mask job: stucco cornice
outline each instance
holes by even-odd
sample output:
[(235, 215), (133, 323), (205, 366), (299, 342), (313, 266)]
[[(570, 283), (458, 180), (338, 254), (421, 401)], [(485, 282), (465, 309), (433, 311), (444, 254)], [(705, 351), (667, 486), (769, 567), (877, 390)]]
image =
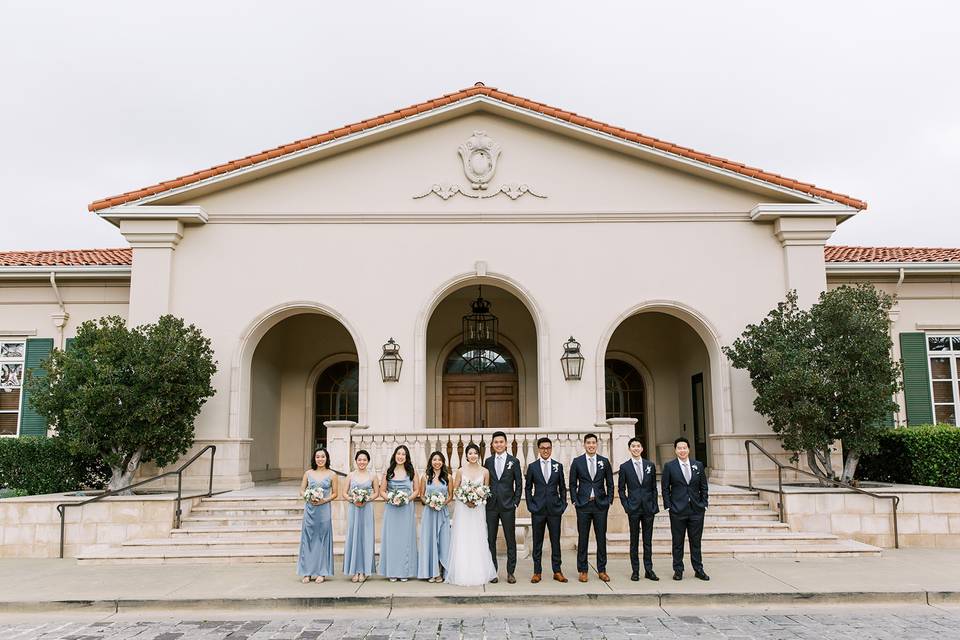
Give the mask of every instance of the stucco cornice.
[(750, 212), (750, 219), (756, 222), (772, 222), (782, 219), (792, 219), (813, 217), (818, 218), (830, 217), (835, 219), (838, 224), (856, 215), (858, 211), (851, 207), (835, 203), (818, 204), (792, 203), (762, 203), (755, 206)]
[(616, 223), (683, 222), (750, 222), (750, 215), (746, 212), (713, 211), (563, 211), (508, 212), (453, 212), (423, 213), (396, 212), (344, 213), (312, 212), (284, 213), (230, 213), (210, 214), (208, 224), (447, 224), (475, 224), (492, 223), (499, 224), (522, 223)]
[(111, 208), (101, 213), (101, 217), (109, 221), (119, 227), (122, 221), (139, 220), (172, 220), (187, 225), (202, 225), (208, 221), (208, 214), (202, 207), (194, 205), (159, 205), (155, 206), (125, 205)]

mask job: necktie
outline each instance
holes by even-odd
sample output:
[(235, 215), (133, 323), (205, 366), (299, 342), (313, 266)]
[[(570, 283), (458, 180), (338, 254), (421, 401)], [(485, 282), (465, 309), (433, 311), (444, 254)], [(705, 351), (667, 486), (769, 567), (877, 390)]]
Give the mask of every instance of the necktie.
[(589, 456), (588, 461), (588, 466), (591, 479), (595, 478), (596, 469), (595, 466), (595, 458)]
[(643, 482), (643, 472), (642, 465), (640, 461), (634, 460), (634, 464), (638, 478), (641, 483)]
[(689, 484), (691, 477), (691, 473), (688, 461), (681, 464), (682, 470), (685, 480)]
[(498, 480), (502, 476), (503, 468), (503, 456), (499, 455), (496, 458), (496, 464), (495, 464), (497, 476)]
[(550, 464), (549, 460), (542, 460), (542, 471), (545, 481), (549, 483), (550, 475)]

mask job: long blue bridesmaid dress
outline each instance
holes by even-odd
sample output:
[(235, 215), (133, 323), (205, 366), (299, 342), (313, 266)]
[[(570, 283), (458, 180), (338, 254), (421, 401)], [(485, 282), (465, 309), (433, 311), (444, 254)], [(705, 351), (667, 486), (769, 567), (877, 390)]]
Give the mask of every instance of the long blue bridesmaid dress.
[[(371, 575), (375, 570), (375, 530), (374, 505), (371, 501), (360, 507), (355, 506), (351, 501), (348, 506), (348, 523), (344, 551), (344, 574), (351, 576), (358, 574)], [(349, 486), (347, 496), (352, 489), (367, 489), (372, 491), (372, 481), (359, 482), (352, 478)]]
[[(327, 502), (320, 505), (313, 505), (308, 500), (305, 504), (297, 570), (298, 576), (333, 576), (333, 539), (331, 509), (331, 503)], [(329, 475), (318, 481), (308, 477), (308, 487), (319, 486), (323, 488), (326, 496), (330, 496), (331, 480)]]
[[(446, 569), (449, 565), (450, 538), (451, 528), (449, 513), (447, 505), (438, 511), (425, 505), (422, 509), (418, 567), (418, 578), (427, 579), (440, 576), (440, 566)], [(425, 498), (432, 494), (441, 494), (446, 498), (448, 491), (448, 485), (435, 478), (427, 486), (425, 492)]]
[[(411, 500), (407, 505), (397, 506), (387, 503), (384, 508), (381, 538), (380, 565), (380, 575), (390, 578), (409, 578), (417, 576), (417, 559), (416, 520), (415, 503)], [(412, 495), (413, 481), (409, 478), (388, 480), (387, 491), (401, 489)]]

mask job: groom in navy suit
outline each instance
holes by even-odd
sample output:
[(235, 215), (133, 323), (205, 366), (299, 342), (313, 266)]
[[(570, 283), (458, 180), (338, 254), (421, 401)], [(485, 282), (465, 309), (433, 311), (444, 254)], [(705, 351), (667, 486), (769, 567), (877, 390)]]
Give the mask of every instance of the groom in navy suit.
[(540, 583), (542, 570), (541, 561), (545, 527), (549, 530), (553, 579), (564, 584), (568, 581), (561, 571), (561, 519), (567, 505), (567, 489), (564, 477), (563, 465), (552, 459), (552, 440), (547, 437), (540, 437), (537, 442), (539, 457), (529, 465), (526, 472), (525, 491), (527, 508), (531, 515), (533, 534), (532, 556), (534, 572), (530, 583)]
[(678, 437), (674, 443), (677, 458), (665, 464), (662, 473), (662, 493), (664, 506), (669, 510), (672, 538), (673, 580), (681, 580), (684, 568), (683, 559), (684, 536), (689, 539), (691, 561), (696, 577), (705, 581), (711, 579), (704, 571), (702, 562), (701, 543), (705, 512), (708, 506), (708, 485), (705, 468), (703, 464), (689, 457), (689, 441), (683, 437)]
[(643, 557), (645, 578), (655, 581), (659, 580), (653, 569), (652, 560), (652, 542), (655, 514), (659, 512), (655, 466), (643, 457), (643, 444), (639, 438), (635, 437), (629, 440), (628, 446), (631, 457), (620, 465), (618, 477), (618, 491), (621, 503), (628, 516), (630, 539), (629, 551), (632, 569), (631, 581), (639, 581), (639, 540), (642, 525)]
[(570, 488), (571, 500), (576, 508), (578, 533), (577, 562), (580, 582), (588, 582), (587, 550), (591, 523), (595, 533), (598, 577), (605, 582), (609, 582), (610, 578), (606, 571), (606, 535), (608, 510), (614, 496), (614, 488), (612, 466), (609, 459), (597, 454), (598, 440), (597, 436), (591, 433), (584, 437), (584, 454), (577, 457), (571, 462), (570, 479)]

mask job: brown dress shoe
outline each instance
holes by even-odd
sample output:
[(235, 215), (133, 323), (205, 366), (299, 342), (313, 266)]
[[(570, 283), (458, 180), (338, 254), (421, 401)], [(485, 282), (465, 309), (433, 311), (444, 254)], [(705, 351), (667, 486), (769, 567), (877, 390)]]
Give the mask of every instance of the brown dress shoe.
[(555, 572), (553, 576), (554, 580), (559, 582), (564, 583), (568, 582), (568, 579), (560, 572)]
[(541, 580), (541, 574), (537, 573), (534, 573), (530, 581), (535, 584), (540, 582)]
[(610, 581), (610, 576), (605, 572), (600, 572), (599, 571), (598, 576), (601, 581), (608, 582)]
[(584, 583), (588, 581), (588, 573), (586, 572), (580, 572), (579, 575), (579, 581)]
[(516, 583), (516, 579), (514, 575), (512, 574), (508, 574), (507, 579), (508, 584), (512, 584)]

